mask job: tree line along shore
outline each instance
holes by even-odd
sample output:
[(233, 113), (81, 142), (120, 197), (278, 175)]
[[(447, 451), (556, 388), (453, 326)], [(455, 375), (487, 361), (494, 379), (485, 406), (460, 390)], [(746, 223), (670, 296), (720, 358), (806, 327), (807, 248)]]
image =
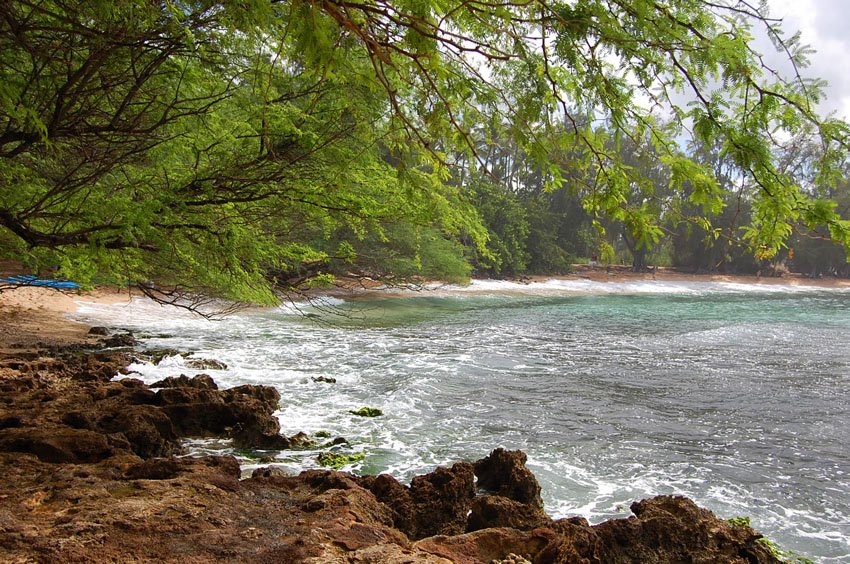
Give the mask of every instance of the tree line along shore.
[[(409, 4), (381, 0), (373, 4), (248, 1), (173, 3), (41, 0), (6, 3), (0, 32), (0, 259), (17, 260), (34, 272), (94, 284), (131, 284), (162, 302), (193, 294), (261, 304), (273, 303), (281, 292), (332, 284), (335, 276), (352, 275), (394, 281), (416, 278), (462, 281), (472, 276), (516, 276), (566, 273), (574, 261), (630, 265), (636, 272), (665, 265), (697, 272), (743, 273), (796, 272), (811, 276), (847, 276), (850, 128), (843, 120), (816, 113), (825, 85), (804, 75), (811, 49), (763, 5), (727, 0), (564, 2), (459, 2), (454, 6), (420, 0)], [(786, 61), (787, 73), (769, 65), (754, 45), (761, 34)]]

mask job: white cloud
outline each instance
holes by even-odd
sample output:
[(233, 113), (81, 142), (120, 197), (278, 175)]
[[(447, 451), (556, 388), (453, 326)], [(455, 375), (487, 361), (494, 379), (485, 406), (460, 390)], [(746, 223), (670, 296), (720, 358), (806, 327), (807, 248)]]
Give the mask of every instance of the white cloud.
[[(802, 71), (803, 77), (824, 79), (830, 84), (826, 89), (827, 99), (820, 106), (821, 113), (835, 112), (838, 117), (850, 118), (850, 34), (850, 2), (846, 0), (769, 0), (771, 17), (781, 18), (783, 22), (782, 26), (788, 36), (799, 30), (802, 34), (802, 43), (810, 45), (817, 51), (810, 56), (810, 66)], [(772, 49), (768, 44), (760, 42), (759, 45), (766, 53)], [(779, 63), (780, 55), (771, 55), (771, 59)]]

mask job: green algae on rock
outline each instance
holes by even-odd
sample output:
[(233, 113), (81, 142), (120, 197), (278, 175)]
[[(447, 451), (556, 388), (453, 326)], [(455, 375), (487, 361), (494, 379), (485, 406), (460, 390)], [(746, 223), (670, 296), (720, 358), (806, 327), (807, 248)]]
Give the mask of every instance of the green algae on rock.
[(344, 454), (333, 452), (323, 452), (317, 458), (317, 460), (322, 466), (337, 470), (347, 465), (363, 460), (365, 457), (365, 453)]
[(350, 410), (349, 413), (359, 416), (364, 417), (376, 417), (384, 415), (381, 409), (375, 408), (367, 407), (363, 407), (356, 410)]

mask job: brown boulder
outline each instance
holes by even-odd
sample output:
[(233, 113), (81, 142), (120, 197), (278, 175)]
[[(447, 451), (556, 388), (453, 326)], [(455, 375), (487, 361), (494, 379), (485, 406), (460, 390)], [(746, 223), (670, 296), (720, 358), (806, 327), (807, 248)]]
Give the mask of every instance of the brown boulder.
[(376, 476), (366, 476), (359, 479), (360, 485), (373, 493), (377, 500), (385, 504), (392, 511), (394, 526), (411, 538), (421, 538), (418, 533), (418, 526), (417, 511), (409, 489), (387, 473)]
[(278, 420), (273, 414), (273, 410), (269, 409), (260, 401), (253, 398), (243, 398), (242, 401), (230, 403), (236, 422), (230, 433), (234, 445), (240, 448), (253, 448), (278, 450), (291, 448), (293, 444), (290, 440), (280, 434), (280, 424)]
[(428, 538), (416, 542), (413, 547), (447, 559), (455, 564), (479, 564), (508, 559), (509, 555), (518, 555), (530, 561), (540, 564), (549, 564), (570, 562), (566, 560), (557, 560), (558, 550), (561, 542), (557, 534), (551, 529), (537, 529), (533, 531), (522, 531), (502, 527), (501, 529), (487, 529), (454, 536), (445, 536), (441, 535)]
[(224, 399), (220, 391), (213, 389), (206, 388), (185, 386), (186, 387), (164, 387), (155, 392), (156, 398), (156, 404), (162, 406), (181, 404), (216, 403), (224, 403)]
[(409, 488), (402, 485), (389, 475), (361, 478), (358, 482), (373, 493), (376, 498), (391, 509), (395, 526), (410, 538), (419, 539), (438, 534), (458, 534), (465, 530), (467, 517), (475, 495), (473, 467), (468, 463), (456, 463), (450, 468), (439, 467), (435, 471), (425, 475), (414, 477)]
[(427, 475), (414, 477), (411, 483), (410, 490), (416, 508), (417, 520), (417, 539), (437, 534), (457, 534), (465, 531), (467, 515), (475, 496), (474, 473), (471, 463), (455, 463), (451, 468), (440, 467)]
[(562, 541), (558, 549), (558, 555), (554, 562), (574, 563), (603, 562), (601, 556), (602, 548), (600, 540), (586, 519), (579, 517), (556, 520), (550, 527), (558, 533)]
[(35, 454), (42, 462), (57, 463), (67, 463), (96, 462), (107, 458), (113, 454), (113, 449), (103, 434), (83, 429), (73, 429), (65, 427), (55, 428), (13, 428), (0, 431), (0, 451), (7, 452), (19, 452)]
[(177, 434), (181, 436), (198, 437), (221, 436), (226, 435), (238, 421), (231, 407), (219, 402), (192, 402), (165, 405), (160, 408), (168, 417), (171, 421)]
[(279, 434), (280, 429), (279, 422), (273, 414), (279, 405), (280, 395), (274, 388), (266, 386), (242, 386), (222, 391), (206, 387), (198, 387), (190, 385), (178, 385), (174, 387), (164, 387), (156, 392), (157, 403), (171, 420), (177, 433), (182, 436), (230, 436), (238, 448), (285, 449), (292, 447), (291, 441)]
[(719, 519), (709, 510), (700, 508), (690, 499), (679, 496), (660, 496), (655, 498), (633, 503), (631, 508), (635, 516), (627, 519), (611, 520), (592, 527), (601, 541), (601, 557), (604, 562), (614, 564), (639, 562), (652, 563), (684, 562), (703, 563), (776, 563), (780, 562), (763, 543), (755, 542), (762, 537), (749, 527), (734, 527)]
[(281, 397), (277, 389), (271, 386), (257, 385), (243, 385), (223, 390), (223, 396), (226, 401), (239, 401), (249, 397), (259, 401), (271, 411), (276, 411), (279, 407)]
[(182, 374), (176, 377), (168, 377), (162, 380), (156, 382), (150, 385), (151, 388), (166, 388), (189, 387), (196, 388), (217, 390), (218, 386), (210, 376), (206, 374), (199, 374), (191, 378)]
[(133, 452), (144, 458), (159, 457), (166, 456), (180, 452), (178, 437), (170, 418), (157, 407), (145, 405), (128, 405), (117, 411), (103, 417), (98, 423), (98, 428), (106, 433), (119, 434), (128, 441)]
[(474, 464), (475, 475), (478, 479), (478, 487), (493, 493), (525, 504), (529, 504), (542, 509), (544, 505), (540, 494), (541, 489), (534, 475), (525, 465), (527, 458), (523, 451), (508, 451), (499, 447), (493, 451), (485, 458), (480, 460)]
[(521, 503), (501, 496), (486, 495), (478, 497), (473, 501), (471, 511), (467, 520), (467, 532), (490, 528), (507, 527), (522, 530), (528, 530), (551, 525), (552, 521), (542, 509), (533, 505)]

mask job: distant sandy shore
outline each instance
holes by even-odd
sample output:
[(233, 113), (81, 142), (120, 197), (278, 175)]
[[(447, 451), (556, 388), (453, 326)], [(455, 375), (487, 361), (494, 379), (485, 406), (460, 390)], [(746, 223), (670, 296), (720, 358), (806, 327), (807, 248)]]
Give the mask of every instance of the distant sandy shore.
[[(745, 275), (713, 274), (697, 274), (682, 272), (676, 269), (659, 267), (653, 272), (633, 272), (628, 266), (602, 266), (574, 265), (573, 273), (562, 275), (532, 275), (506, 279), (505, 281), (520, 284), (534, 284), (553, 280), (622, 283), (638, 281), (705, 283), (729, 283), (751, 285), (790, 286), (803, 286), (827, 288), (850, 288), (850, 279), (841, 279), (830, 277), (814, 279), (795, 273), (787, 273), (780, 277)], [(348, 278), (340, 277), (332, 290), (319, 288), (309, 291), (310, 295), (331, 295), (342, 297), (352, 293), (359, 296), (370, 295), (378, 296), (384, 293), (387, 286), (381, 282), (369, 279)], [(404, 291), (399, 294), (398, 289), (418, 289), (402, 284), (391, 295), (404, 295)], [(422, 281), (422, 288), (434, 288), (434, 282)], [(438, 290), (452, 292), (451, 287), (440, 286)]]
[(702, 282), (718, 282), (744, 284), (765, 285), (812, 286), (828, 288), (850, 288), (850, 279), (840, 279), (831, 277), (814, 279), (795, 273), (787, 273), (780, 277), (757, 276), (749, 275), (703, 274), (684, 273), (676, 269), (659, 267), (654, 272), (636, 273), (626, 266), (614, 266), (610, 267), (600, 266), (592, 267), (585, 265), (574, 265), (574, 272), (568, 275), (558, 276), (533, 276), (526, 279), (535, 282), (554, 278), (567, 280), (582, 279), (594, 281), (613, 282), (619, 281), (642, 280)]

